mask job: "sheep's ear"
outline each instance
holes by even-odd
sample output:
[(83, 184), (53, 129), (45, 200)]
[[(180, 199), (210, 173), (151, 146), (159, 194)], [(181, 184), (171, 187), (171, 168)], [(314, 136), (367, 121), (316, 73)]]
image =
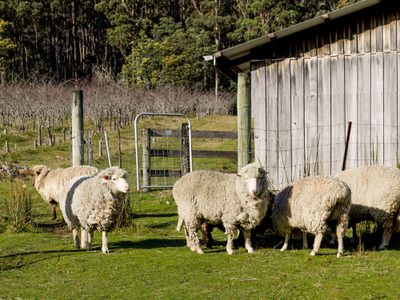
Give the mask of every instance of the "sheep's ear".
[(105, 180), (110, 180), (110, 176), (106, 175), (104, 175), (103, 178)]

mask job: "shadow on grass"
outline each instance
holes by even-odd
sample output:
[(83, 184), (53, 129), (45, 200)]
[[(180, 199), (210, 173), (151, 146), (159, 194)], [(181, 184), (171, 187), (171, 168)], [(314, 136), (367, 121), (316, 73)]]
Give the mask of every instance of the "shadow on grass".
[(117, 249), (121, 248), (125, 249), (129, 248), (136, 249), (151, 249), (171, 247), (181, 247), (186, 246), (186, 241), (183, 239), (145, 239), (147, 240), (137, 241), (138, 242), (132, 241), (120, 241), (109, 243), (109, 248), (112, 249)]
[(159, 214), (151, 213), (144, 213), (142, 214), (133, 214), (132, 217), (134, 219), (143, 218), (152, 217), (150, 218), (157, 217), (174, 217), (179, 215), (176, 213), (157, 213)]
[(79, 250), (49, 250), (47, 251), (31, 251), (23, 252), (0, 256), (0, 272), (9, 270), (18, 269), (36, 264), (42, 262), (61, 257), (68, 256), (78, 253), (83, 252)]

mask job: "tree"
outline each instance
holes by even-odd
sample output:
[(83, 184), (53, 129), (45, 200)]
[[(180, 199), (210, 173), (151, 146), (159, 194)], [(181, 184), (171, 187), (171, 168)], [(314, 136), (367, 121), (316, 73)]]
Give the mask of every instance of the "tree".
[(10, 52), (14, 49), (15, 49), (15, 45), (7, 36), (7, 26), (10, 26), (11, 24), (4, 21), (4, 20), (0, 19), (0, 77), (1, 83), (4, 83), (6, 68), (7, 70), (7, 63), (9, 63)]

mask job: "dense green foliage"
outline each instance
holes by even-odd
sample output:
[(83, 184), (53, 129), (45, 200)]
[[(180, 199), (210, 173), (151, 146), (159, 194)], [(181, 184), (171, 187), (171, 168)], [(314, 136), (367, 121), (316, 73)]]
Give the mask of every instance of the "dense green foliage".
[(98, 71), (106, 72), (115, 78), (119, 76), (129, 85), (151, 88), (163, 85), (182, 85), (198, 89), (207, 89), (211, 88), (215, 73), (210, 63), (205, 63), (202, 57), (269, 32), (274, 31), (355, 1), (351, 0), (304, 0), (300, 1), (244, 0), (225, 1), (219, 0), (171, 0), (149, 1), (87, 0), (83, 1), (49, 0), (26, 1), (16, 0), (0, 0), (0, 58), (1, 76), (3, 80), (31, 79), (40, 80), (44, 77), (57, 81), (82, 78), (89, 78)]

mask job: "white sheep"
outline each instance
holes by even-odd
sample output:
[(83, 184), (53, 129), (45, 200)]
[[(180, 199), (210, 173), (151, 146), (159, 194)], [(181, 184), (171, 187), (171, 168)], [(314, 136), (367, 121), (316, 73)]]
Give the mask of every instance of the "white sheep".
[(177, 205), (179, 219), (177, 228), (178, 232), (184, 224), (187, 246), (201, 255), (203, 252), (200, 247), (197, 232), (202, 222), (210, 224), (223, 224), (227, 238), (227, 242), (226, 249), (228, 254), (234, 254), (233, 243), (233, 239), (234, 233), (237, 228), (242, 228), (244, 232), (245, 242), (245, 247), (249, 253), (254, 252), (250, 238), (250, 230), (259, 224), (265, 215), (268, 205), (268, 186), (266, 173), (264, 169), (256, 163), (246, 165), (240, 170), (239, 174), (229, 174), (212, 171), (196, 171), (186, 174), (175, 183), (173, 189), (173, 196)]
[[(354, 224), (364, 220), (370, 220), (374, 221), (379, 225), (383, 227), (382, 241), (378, 249), (383, 250), (388, 246), (393, 231), (399, 231), (400, 227), (400, 170), (394, 168), (383, 166), (375, 165), (373, 166), (367, 166), (348, 170), (341, 172), (335, 176), (346, 183), (350, 187), (352, 195), (352, 205), (349, 214), (350, 222)], [(353, 227), (353, 235), (356, 233)]]
[(306, 232), (315, 234), (313, 249), (310, 255), (314, 256), (318, 253), (323, 236), (328, 227), (328, 223), (334, 223), (336, 228), (336, 232), (338, 239), (338, 250), (337, 257), (342, 256), (344, 251), (343, 242), (343, 237), (346, 231), (348, 223), (348, 215), (351, 204), (351, 192), (348, 186), (344, 182), (332, 177), (312, 176), (295, 181), (279, 192), (275, 199), (272, 211), (272, 220), (274, 227), (277, 232), (285, 237), (284, 245), (281, 249), (282, 252), (287, 249), (291, 234), (294, 229), (300, 229), (303, 233), (303, 247), (307, 248)]
[(56, 218), (56, 207), (59, 201), (59, 194), (66, 183), (74, 177), (87, 175), (88, 176), (96, 174), (99, 170), (95, 167), (82, 165), (82, 166), (62, 168), (51, 169), (47, 166), (43, 165), (35, 165), (30, 169), (34, 176), (34, 185), (36, 189), (43, 198), (45, 202), (52, 205), (52, 210), (53, 220), (57, 219)]
[[(112, 167), (102, 171), (92, 176), (85, 176), (72, 179), (63, 190), (60, 200), (60, 207), (65, 220), (73, 232), (73, 237), (75, 244), (78, 249), (81, 247), (91, 250), (94, 230), (98, 230), (102, 231), (102, 253), (109, 253), (108, 244), (108, 233), (114, 226), (117, 218), (121, 211), (126, 195), (129, 190), (129, 186), (126, 180), (127, 173), (123, 169), (116, 167)], [(79, 227), (82, 229), (82, 238), (80, 243), (78, 232)]]

